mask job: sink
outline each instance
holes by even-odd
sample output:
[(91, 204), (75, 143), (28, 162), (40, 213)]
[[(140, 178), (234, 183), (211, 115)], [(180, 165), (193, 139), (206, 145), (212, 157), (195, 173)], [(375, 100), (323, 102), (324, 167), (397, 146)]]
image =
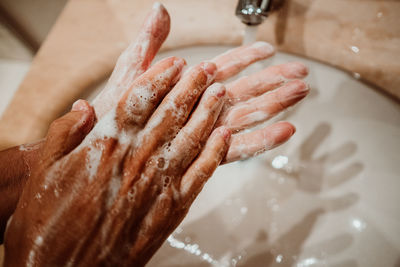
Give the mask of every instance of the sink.
[[(296, 126), (297, 131), (290, 141), (278, 148), (249, 160), (233, 163), (219, 167), (194, 203), (188, 215), (147, 265), (151, 267), (210, 266), (400, 266), (400, 152), (400, 104), (359, 79), (357, 74), (351, 74), (321, 63), (285, 53), (278, 53), (274, 58), (252, 65), (248, 71), (257, 71), (266, 66), (292, 61), (301, 61), (309, 67), (311, 73), (307, 79), (312, 89), (308, 97), (295, 107), (277, 116), (274, 120), (288, 120)], [(3, 48), (0, 52), (0, 87), (7, 90), (0, 90), (0, 115), (5, 108), (30, 66), (31, 54), (3, 37)], [(46, 21), (53, 21), (66, 0), (48, 1), (42, 0), (24, 8), (19, 1), (5, 0), (8, 8), (20, 16), (22, 25), (27, 25), (38, 43), (44, 38), (52, 23), (46, 26)], [(232, 47), (226, 46), (200, 46), (179, 49), (160, 53), (156, 60), (169, 56), (181, 56), (191, 65), (212, 58)], [(39, 5), (53, 10), (40, 17), (29, 16)], [(86, 93), (83, 97), (90, 100), (102, 89), (102, 85)], [(10, 58), (10, 51), (14, 51), (19, 57)], [(3, 36), (7, 33), (0, 24), (0, 32)], [(0, 247), (0, 263), (3, 252)]]
[[(344, 266), (398, 266), (400, 262), (400, 195), (398, 191), (400, 187), (400, 104), (357, 79), (353, 75), (324, 64), (284, 53), (278, 53), (274, 58), (252, 65), (248, 71), (253, 72), (266, 66), (292, 61), (301, 61), (309, 67), (310, 74), (307, 80), (312, 89), (309, 96), (294, 108), (277, 116), (274, 120), (288, 120), (296, 126), (297, 131), (290, 141), (278, 148), (252, 159), (226, 165), (219, 167), (194, 203), (187, 217), (151, 260), (148, 266)], [(209, 59), (231, 48), (227, 46), (201, 46), (180, 49), (161, 53), (157, 59), (173, 55), (185, 58), (190, 65)], [(91, 100), (103, 86), (86, 93), (85, 98)], [(15, 80), (22, 79), (22, 75), (16, 75)], [(15, 89), (19, 81), (13, 81)], [(21, 73), (27, 72), (24, 66)]]
[[(275, 57), (252, 66), (250, 72), (267, 66), (292, 61), (301, 61), (309, 67), (310, 74), (307, 80), (311, 87), (310, 95), (297, 106), (278, 116), (275, 120), (288, 120), (296, 126), (297, 132), (289, 142), (278, 148), (252, 159), (219, 167), (193, 205), (188, 215), (147, 266), (394, 266), (400, 264), (400, 193), (400, 107), (398, 103), (357, 79), (353, 75), (324, 64), (284, 53), (278, 53)], [(223, 46), (204, 46), (185, 48), (161, 53), (158, 58), (174, 55), (184, 57), (190, 65), (213, 57), (231, 47)]]

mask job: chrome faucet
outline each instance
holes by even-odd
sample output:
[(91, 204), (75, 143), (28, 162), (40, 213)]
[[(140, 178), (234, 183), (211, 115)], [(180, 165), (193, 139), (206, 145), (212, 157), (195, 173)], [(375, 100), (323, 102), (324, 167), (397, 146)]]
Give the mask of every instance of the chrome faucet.
[(247, 25), (253, 26), (261, 24), (266, 17), (268, 16), (272, 9), (272, 4), (273, 0), (239, 0), (237, 5), (235, 14), (241, 19), (241, 21)]

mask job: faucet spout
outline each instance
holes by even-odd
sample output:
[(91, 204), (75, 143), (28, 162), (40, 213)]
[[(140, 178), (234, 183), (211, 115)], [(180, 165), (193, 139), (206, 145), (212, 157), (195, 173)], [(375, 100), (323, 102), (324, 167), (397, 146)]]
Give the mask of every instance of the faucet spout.
[(272, 0), (239, 0), (237, 5), (235, 14), (241, 19), (241, 21), (247, 25), (253, 26), (261, 24), (268, 15), (272, 8)]

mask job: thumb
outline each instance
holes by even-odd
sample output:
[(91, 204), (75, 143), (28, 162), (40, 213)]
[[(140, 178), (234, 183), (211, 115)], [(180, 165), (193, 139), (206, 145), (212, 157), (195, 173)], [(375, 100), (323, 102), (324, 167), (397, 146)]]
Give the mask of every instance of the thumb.
[(86, 100), (79, 100), (74, 103), (70, 112), (52, 122), (47, 133), (45, 144), (43, 151), (43, 160), (50, 160), (50, 164), (67, 154), (79, 145), (93, 127), (95, 120), (95, 115), (93, 107), (92, 108)]

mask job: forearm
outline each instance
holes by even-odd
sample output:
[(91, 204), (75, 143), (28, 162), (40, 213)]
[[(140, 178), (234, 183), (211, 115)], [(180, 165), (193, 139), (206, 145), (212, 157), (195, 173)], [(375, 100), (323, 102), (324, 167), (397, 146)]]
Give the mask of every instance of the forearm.
[(3, 243), (4, 234), (7, 222), (10, 217), (13, 213), (15, 209), (25, 184), (30, 175), (31, 168), (35, 165), (42, 142), (31, 145), (19, 146), (0, 151), (0, 229), (0, 243)]

